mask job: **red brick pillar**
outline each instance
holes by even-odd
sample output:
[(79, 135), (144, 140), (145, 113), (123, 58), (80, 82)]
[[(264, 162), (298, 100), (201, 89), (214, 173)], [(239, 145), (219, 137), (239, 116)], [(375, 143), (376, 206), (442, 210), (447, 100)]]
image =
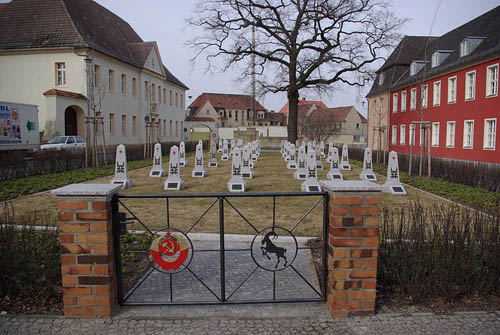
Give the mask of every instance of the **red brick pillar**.
[(381, 186), (367, 181), (331, 181), (322, 183), (329, 193), (329, 216), (327, 262), (328, 271), (327, 282), (327, 299), (328, 307), (332, 317), (339, 317), (369, 315), (374, 314), (376, 291), (376, 286), (380, 203), (380, 196)]
[(122, 188), (118, 185), (106, 184), (74, 184), (52, 191), (58, 198), (59, 231), (61, 250), (61, 265), (64, 311), (64, 316), (110, 317), (116, 305), (116, 280), (113, 256), (112, 220), (111, 211), (111, 197)]

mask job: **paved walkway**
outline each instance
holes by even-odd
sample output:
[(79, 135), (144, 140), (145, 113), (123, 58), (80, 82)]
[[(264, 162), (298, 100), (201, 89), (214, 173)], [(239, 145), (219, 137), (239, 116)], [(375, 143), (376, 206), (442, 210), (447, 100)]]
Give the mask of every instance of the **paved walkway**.
[(487, 334), (496, 335), (500, 333), (500, 312), (493, 313), (483, 312), (468, 312), (449, 315), (419, 314), (407, 315), (381, 314), (373, 317), (342, 319), (335, 320), (322, 317), (313, 317), (247, 318), (200, 318), (196, 319), (134, 318), (115, 317), (109, 320), (102, 320), (74, 319), (59, 317), (44, 317), (0, 316), (0, 334), (7, 334), (155, 334), (173, 334), (177, 335), (186, 334), (238, 334), (351, 334), (355, 335), (364, 334), (437, 334), (441, 335), (450, 334)]

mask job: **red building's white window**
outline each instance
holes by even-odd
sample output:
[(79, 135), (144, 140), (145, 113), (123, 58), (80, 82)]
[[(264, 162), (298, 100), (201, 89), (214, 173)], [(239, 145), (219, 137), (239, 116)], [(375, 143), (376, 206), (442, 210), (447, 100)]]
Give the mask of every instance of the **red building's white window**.
[(416, 96), (417, 90), (416, 88), (412, 88), (410, 92), (410, 110), (415, 110), (416, 108)]
[(398, 111), (398, 95), (399, 94), (395, 93), (393, 95), (393, 101), (392, 112), (395, 113)]
[(428, 85), (423, 85), (421, 91), (421, 100), (422, 108), (426, 108), (427, 107), (428, 97)]
[(498, 64), (494, 64), (496, 65), (489, 66), (487, 69), (486, 96), (488, 97), (493, 96), (497, 96), (498, 94), (498, 72), (499, 68)]
[(474, 121), (472, 120), (465, 120), (464, 123), (463, 144), (463, 148), (466, 149), (472, 149), (473, 147), (474, 126)]
[(440, 100), (441, 94), (440, 96), (441, 90), (441, 81), (436, 81), (438, 82), (434, 82), (433, 87), (433, 106), (439, 106), (440, 104)]
[(399, 144), (401, 145), (405, 145), (406, 128), (406, 126), (404, 125), (400, 125), (400, 139)]
[(415, 124), (410, 124), (409, 137), (409, 144), (412, 146), (416, 145), (415, 144)]
[(438, 147), (439, 145), (439, 122), (435, 122), (433, 123), (432, 124), (432, 146), (434, 147)]
[(406, 110), (407, 93), (406, 90), (401, 92), (401, 112), (405, 112)]
[(397, 143), (397, 125), (393, 125), (392, 128), (392, 139), (391, 143), (394, 145), (398, 144)]
[(465, 78), (466, 82), (465, 83), (465, 100), (473, 100), (475, 97), (475, 81), (476, 73), (475, 71), (471, 71), (466, 73)]
[(451, 121), (447, 122), (446, 144), (446, 147), (449, 148), (453, 148), (455, 145), (455, 121)]
[(457, 77), (456, 76), (448, 78), (448, 103), (455, 103), (456, 101), (456, 95), (457, 81)]
[(484, 149), (491, 150), (495, 150), (496, 132), (496, 119), (485, 119), (484, 140)]

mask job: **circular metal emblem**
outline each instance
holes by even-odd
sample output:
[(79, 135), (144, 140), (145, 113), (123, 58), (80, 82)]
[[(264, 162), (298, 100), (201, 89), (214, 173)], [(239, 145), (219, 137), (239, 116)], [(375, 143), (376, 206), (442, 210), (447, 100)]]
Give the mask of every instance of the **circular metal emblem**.
[(161, 272), (170, 273), (177, 273), (182, 271), (188, 266), (192, 259), (193, 253), (193, 247), (189, 238), (182, 232), (178, 230), (170, 228), (167, 228), (156, 232), (152, 237), (149, 256), (148, 258), (155, 269)]
[(297, 240), (291, 231), (282, 227), (276, 226), (274, 227), (267, 227), (256, 234), (253, 239), (251, 245), (251, 254), (252, 258), (257, 265), (264, 270), (274, 272), (284, 270), (292, 264), (297, 256), (298, 248)]

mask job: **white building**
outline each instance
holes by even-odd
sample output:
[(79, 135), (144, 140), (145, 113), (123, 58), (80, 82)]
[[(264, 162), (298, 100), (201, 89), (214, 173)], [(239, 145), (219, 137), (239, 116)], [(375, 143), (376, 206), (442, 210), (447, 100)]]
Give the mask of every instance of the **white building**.
[(163, 64), (156, 42), (144, 42), (128, 23), (92, 0), (40, 0), (36, 1), (17, 0), (0, 6), (0, 100), (38, 105), (40, 130), (45, 140), (57, 135), (76, 135), (85, 136), (85, 115), (93, 116), (94, 110), (88, 109), (87, 96), (99, 96), (99, 92), (104, 92), (100, 111), (96, 116), (103, 117), (106, 144), (123, 144), (144, 143), (146, 130), (145, 115), (151, 116), (155, 124), (153, 140), (166, 141), (182, 140), (185, 114), (185, 93), (188, 87), (175, 77)]

